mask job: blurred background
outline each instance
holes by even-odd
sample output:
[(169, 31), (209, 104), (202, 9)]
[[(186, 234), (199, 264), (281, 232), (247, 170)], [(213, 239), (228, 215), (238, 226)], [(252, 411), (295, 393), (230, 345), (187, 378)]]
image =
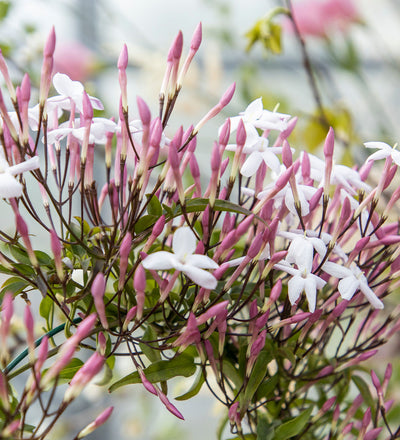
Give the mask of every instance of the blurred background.
[[(301, 0), (292, 3), (300, 37), (289, 21), (277, 8), (288, 5), (284, 0), (190, 0), (147, 1), (116, 0), (112, 2), (104, 0), (14, 0), (0, 2), (0, 46), (16, 82), (28, 71), (34, 84), (38, 85), (43, 45), (51, 27), (55, 25), (57, 40), (54, 69), (84, 83), (89, 93), (101, 99), (105, 107), (104, 115), (118, 117), (119, 94), (117, 60), (124, 43), (128, 46), (129, 55), (128, 82), (130, 113), (136, 114), (136, 95), (144, 98), (154, 114), (158, 112), (158, 96), (169, 46), (180, 28), (184, 36), (184, 55), (188, 49), (192, 33), (199, 21), (203, 22), (203, 43), (187, 76), (173, 116), (166, 131), (171, 135), (178, 126), (195, 125), (233, 81), (237, 81), (237, 92), (227, 111), (208, 124), (199, 135), (198, 154), (205, 164), (218, 128), (226, 116), (243, 111), (249, 102), (262, 95), (265, 108), (272, 110), (279, 104), (279, 111), (299, 116), (299, 123), (292, 139), (293, 145), (313, 151), (319, 148), (331, 124), (337, 135), (336, 158), (350, 165), (362, 162), (365, 157), (363, 142), (381, 140), (392, 145), (398, 141), (400, 133), (400, 1), (394, 0)], [(193, 401), (175, 403), (186, 419), (185, 424), (177, 420), (154, 398), (137, 386), (126, 387), (118, 396), (104, 396), (103, 390), (93, 384), (80, 401), (72, 405), (69, 418), (60, 423), (56, 439), (69, 438), (108, 405), (115, 405), (114, 417), (103, 428), (92, 435), (92, 439), (122, 439), (160, 440), (172, 438), (196, 440), (214, 438), (223, 411), (205, 388)], [(170, 396), (178, 396), (190, 387), (190, 383), (175, 382)], [(381, 355), (399, 365), (395, 355), (398, 347), (391, 346)], [(127, 360), (120, 370), (121, 375), (131, 371)]]

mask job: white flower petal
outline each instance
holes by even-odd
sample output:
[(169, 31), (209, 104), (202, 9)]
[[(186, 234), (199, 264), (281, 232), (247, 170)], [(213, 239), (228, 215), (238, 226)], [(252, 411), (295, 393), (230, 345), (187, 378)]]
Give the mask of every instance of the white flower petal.
[(277, 174), (281, 173), (280, 172), (280, 162), (276, 155), (271, 151), (266, 150), (262, 155), (264, 161), (269, 168)]
[(300, 296), (300, 295), (304, 289), (305, 281), (300, 275), (296, 275), (288, 281), (288, 290), (289, 300), (292, 305), (294, 305)]
[(193, 255), (189, 255), (186, 259), (186, 264), (200, 268), (205, 269), (218, 269), (219, 267), (217, 263), (209, 257), (205, 255), (195, 254), (191, 254)]
[(190, 279), (200, 286), (209, 289), (215, 289), (217, 285), (217, 281), (215, 277), (210, 273), (202, 269), (192, 266), (188, 265), (184, 265), (182, 272), (186, 274)]
[(177, 264), (177, 260), (175, 256), (171, 253), (166, 251), (160, 251), (149, 255), (143, 260), (142, 264), (145, 269), (152, 270), (168, 270), (174, 268), (176, 268)]
[(15, 175), (20, 174), (26, 171), (30, 171), (36, 169), (40, 167), (40, 161), (38, 156), (35, 156), (23, 162), (14, 165), (10, 167), (9, 167), (8, 171), (11, 175)]
[(263, 109), (262, 98), (260, 97), (249, 104), (246, 109), (244, 113), (244, 118), (246, 123), (247, 122), (254, 123), (257, 119), (261, 117), (263, 113)]
[(243, 176), (247, 177), (251, 177), (252, 176), (256, 173), (262, 162), (263, 158), (260, 152), (256, 151), (254, 151), (248, 156), (240, 170), (240, 172)]
[(78, 94), (83, 94), (84, 88), (80, 82), (71, 80), (66, 74), (56, 73), (53, 77), (53, 84), (58, 93), (65, 96), (72, 97)]
[(384, 305), (382, 302), (376, 295), (370, 287), (365, 283), (360, 283), (360, 289), (367, 299), (371, 304), (374, 308), (380, 309), (384, 309)]
[(5, 173), (0, 173), (0, 198), (7, 198), (20, 197), (22, 193), (22, 186), (12, 175), (7, 172), (3, 172)]
[(327, 261), (322, 267), (322, 269), (328, 274), (337, 278), (344, 278), (353, 276), (353, 275), (352, 271), (348, 268), (332, 262)]
[(193, 254), (196, 248), (196, 238), (192, 230), (188, 227), (179, 227), (175, 232), (173, 237), (172, 248), (174, 252), (178, 259), (185, 259), (186, 256)]
[(313, 313), (315, 311), (316, 301), (316, 285), (315, 280), (309, 277), (308, 276), (305, 280), (304, 284), (304, 288), (306, 295), (308, 303), (309, 311)]
[(359, 281), (353, 276), (349, 277), (347, 277), (340, 280), (338, 284), (338, 288), (339, 292), (343, 299), (350, 300), (353, 296), (356, 291), (359, 287)]

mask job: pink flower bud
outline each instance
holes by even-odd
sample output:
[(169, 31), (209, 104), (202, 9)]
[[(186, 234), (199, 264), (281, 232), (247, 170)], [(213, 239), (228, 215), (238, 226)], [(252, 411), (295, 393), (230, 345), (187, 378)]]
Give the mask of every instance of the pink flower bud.
[(9, 396), (6, 381), (4, 376), (1, 370), (0, 371), (0, 402), (2, 407), (7, 411), (9, 411), (10, 407), (9, 400)]
[(219, 144), (225, 147), (229, 141), (230, 133), (230, 126), (231, 128), (230, 118), (227, 118), (225, 122), (220, 130), (219, 139)]
[(215, 142), (214, 142), (211, 154), (211, 168), (212, 172), (217, 172), (220, 170), (221, 160), (221, 156), (219, 151), (219, 147), (217, 143)]
[(282, 280), (279, 278), (275, 283), (271, 290), (270, 295), (270, 301), (275, 302), (277, 301), (281, 293), (282, 289)]
[(129, 324), (136, 315), (137, 311), (137, 306), (133, 306), (127, 313), (123, 324), (123, 331), (126, 331), (128, 327)]
[(128, 45), (124, 44), (118, 59), (118, 65), (117, 63), (118, 69), (124, 70), (127, 68), (128, 64), (128, 53), (127, 46)]
[(43, 51), (43, 56), (46, 58), (52, 57), (54, 53), (56, 41), (56, 37), (55, 30), (54, 26), (53, 26), (47, 38)]
[(377, 439), (379, 435), (383, 428), (381, 427), (377, 427), (379, 428), (374, 428), (369, 431), (364, 435), (363, 439), (366, 440), (373, 440)]
[(94, 325), (97, 319), (95, 312), (84, 319), (77, 327), (77, 329), (73, 337), (79, 342), (87, 337), (94, 327)]
[(182, 52), (183, 44), (183, 35), (181, 31), (179, 31), (174, 41), (172, 46), (173, 52), (173, 57), (177, 60), (179, 60), (181, 56)]
[(332, 127), (330, 127), (327, 135), (325, 140), (324, 147), (324, 152), (325, 158), (330, 158), (333, 156), (334, 146), (334, 131)]
[(34, 348), (35, 350), (34, 339), (35, 341), (34, 332), (34, 320), (29, 305), (26, 305), (24, 312), (24, 321), (27, 333), (27, 341), (29, 348), (33, 354)]
[(152, 394), (157, 395), (157, 393), (156, 389), (152, 383), (147, 379), (143, 371), (139, 366), (137, 370), (138, 372), (140, 377), (143, 385), (147, 391), (148, 391)]
[(252, 259), (256, 257), (260, 251), (263, 244), (263, 241), (262, 234), (258, 234), (252, 241), (252, 242), (247, 253), (247, 256)]
[(294, 165), (293, 165), (288, 168), (279, 176), (275, 182), (275, 188), (279, 191), (283, 189), (286, 186), (294, 171)]
[(236, 136), (236, 142), (239, 147), (244, 146), (246, 139), (247, 135), (244, 124), (242, 119), (240, 119), (238, 125)]
[(292, 152), (289, 143), (285, 140), (283, 141), (282, 152), (282, 161), (286, 168), (289, 168), (292, 164), (293, 163)]
[(97, 337), (98, 349), (99, 353), (103, 356), (104, 356), (106, 351), (107, 341), (105, 336), (103, 332), (99, 332)]
[(195, 29), (195, 30), (192, 37), (191, 42), (190, 48), (194, 51), (197, 51), (200, 46), (202, 39), (202, 24), (200, 21), (199, 23)]
[(85, 90), (83, 93), (82, 100), (82, 106), (84, 119), (87, 121), (91, 121), (93, 117), (93, 108), (89, 97)]
[(104, 276), (100, 271), (96, 276), (93, 282), (91, 287), (91, 291), (94, 301), (95, 307), (99, 316), (101, 323), (105, 329), (108, 329), (108, 324), (105, 311), (104, 299), (104, 295), (106, 286), (106, 281)]
[(22, 82), (21, 83), (21, 98), (23, 102), (28, 103), (29, 103), (31, 91), (30, 79), (28, 74), (26, 73), (23, 78)]
[(321, 409), (322, 412), (324, 413), (328, 411), (332, 407), (336, 400), (336, 396), (333, 396), (324, 403)]
[(248, 230), (254, 219), (254, 215), (252, 214), (246, 218), (237, 226), (235, 234), (236, 241), (238, 240), (244, 235), (248, 232)]
[(141, 97), (137, 96), (137, 104), (141, 121), (143, 125), (150, 125), (151, 119), (151, 115), (150, 110), (146, 103)]
[(113, 411), (113, 407), (109, 407), (100, 414), (95, 420), (95, 421), (86, 426), (83, 430), (82, 429), (76, 438), (81, 439), (87, 436), (97, 429), (99, 427), (105, 423), (111, 415), (112, 411)]
[(161, 401), (165, 406), (168, 410), (170, 412), (178, 418), (182, 420), (184, 420), (184, 418), (183, 416), (178, 410), (168, 399), (166, 395), (156, 388), (157, 394)]
[(232, 98), (235, 91), (236, 84), (235, 82), (231, 84), (225, 92), (219, 102), (219, 104), (223, 107), (225, 107), (227, 105), (228, 105)]

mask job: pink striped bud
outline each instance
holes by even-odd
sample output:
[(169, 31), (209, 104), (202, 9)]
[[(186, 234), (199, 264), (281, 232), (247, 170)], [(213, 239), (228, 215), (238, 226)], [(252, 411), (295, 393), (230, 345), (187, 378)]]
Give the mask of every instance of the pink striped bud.
[(79, 439), (81, 439), (87, 436), (93, 432), (99, 427), (105, 423), (111, 415), (112, 411), (113, 411), (113, 407), (109, 407), (100, 414), (95, 420), (95, 421), (86, 426), (83, 430), (80, 431), (77, 437)]
[(225, 148), (227, 144), (229, 141), (231, 124), (230, 122), (230, 118), (227, 118), (220, 130), (219, 139), (219, 144)]
[(289, 180), (294, 172), (294, 165), (293, 165), (288, 168), (279, 176), (275, 182), (275, 188), (279, 191), (283, 189), (287, 184), (289, 181)]
[(225, 107), (227, 105), (228, 105), (232, 98), (235, 91), (236, 84), (234, 81), (234, 83), (230, 85), (223, 95), (219, 102), (219, 104), (223, 107)]
[(236, 136), (236, 142), (238, 146), (244, 146), (246, 140), (247, 134), (245, 128), (244, 123), (242, 119), (240, 119), (238, 125)]
[(99, 352), (95, 352), (84, 364), (76, 373), (72, 379), (69, 386), (66, 391), (64, 395), (64, 402), (69, 402), (76, 398), (83, 390), (86, 386), (101, 370), (105, 362), (105, 358)]
[(23, 78), (23, 79), (21, 83), (21, 98), (24, 103), (28, 104), (30, 99), (31, 91), (31, 87), (29, 75), (26, 73)]
[(210, 319), (214, 317), (218, 317), (222, 313), (226, 312), (227, 307), (230, 301), (226, 300), (225, 300), (209, 308), (206, 312), (199, 316), (196, 320), (197, 323), (196, 328), (198, 324), (199, 325), (203, 324)]
[(151, 121), (151, 115), (150, 110), (146, 103), (141, 97), (137, 96), (137, 104), (141, 121), (143, 125), (145, 125), (149, 126)]
[(35, 347), (34, 342), (35, 338), (34, 333), (34, 321), (32, 313), (29, 305), (26, 305), (24, 312), (24, 321), (26, 329), (27, 335), (27, 341), (30, 352), (30, 355), (33, 356), (34, 354)]
[(126, 331), (128, 328), (129, 324), (136, 315), (137, 310), (137, 306), (133, 306), (127, 313), (123, 324), (123, 331)]
[(43, 55), (45, 58), (52, 57), (54, 53), (55, 50), (56, 38), (54, 25), (51, 29), (46, 41), (43, 51)]
[(145, 271), (141, 263), (137, 268), (134, 275), (134, 288), (136, 292), (137, 312), (137, 319), (140, 320), (143, 314), (145, 298), (146, 278)]
[(154, 121), (154, 123), (151, 130), (150, 143), (151, 146), (159, 146), (161, 141), (162, 135), (162, 125), (161, 120), (157, 117)]
[(372, 382), (374, 386), (377, 391), (378, 397), (383, 400), (383, 394), (381, 384), (379, 379), (374, 371), (375, 370), (371, 370), (371, 376)]
[(336, 396), (333, 396), (324, 403), (321, 409), (322, 412), (325, 413), (330, 410), (331, 406), (332, 407), (336, 400)]
[(327, 135), (325, 140), (324, 147), (324, 154), (326, 159), (329, 158), (330, 158), (333, 156), (334, 148), (334, 131), (332, 127), (330, 127)]
[(157, 393), (159, 398), (161, 401), (165, 406), (169, 412), (170, 412), (178, 418), (182, 420), (184, 420), (184, 418), (183, 416), (175, 406), (168, 400), (167, 396), (163, 393), (157, 388), (156, 389)]
[(64, 279), (64, 275), (62, 265), (62, 247), (61, 242), (57, 234), (54, 230), (51, 230), (50, 233), (51, 243), (51, 247), (53, 255), (58, 278), (62, 281)]
[(369, 431), (364, 435), (363, 440), (373, 440), (377, 439), (379, 435), (383, 428), (381, 427), (377, 427), (379, 428), (374, 428)]
[(100, 354), (100, 355), (105, 356), (105, 354), (107, 346), (107, 341), (105, 336), (103, 332), (99, 332), (97, 338), (97, 347)]
[(334, 367), (330, 365), (328, 365), (320, 370), (320, 372), (316, 375), (316, 379), (317, 379), (328, 376), (334, 372)]
[(38, 267), (38, 262), (35, 254), (33, 250), (29, 236), (28, 228), (26, 223), (22, 217), (19, 213), (16, 213), (16, 226), (17, 230), (21, 236), (27, 252), (31, 263), (34, 267)]
[(173, 43), (172, 48), (173, 57), (177, 60), (179, 60), (181, 56), (183, 47), (183, 35), (181, 31), (179, 31)]
[(179, 347), (178, 352), (180, 353), (186, 349), (190, 345), (194, 343), (197, 345), (201, 339), (201, 335), (198, 329), (197, 323), (195, 315), (191, 312), (187, 321), (187, 324), (181, 335), (171, 344), (175, 347)]
[(302, 171), (302, 175), (303, 179), (306, 179), (310, 177), (310, 173), (311, 169), (310, 161), (308, 153), (304, 151), (303, 154), (301, 164)]
[(119, 252), (120, 254), (120, 273), (118, 287), (121, 291), (123, 287), (125, 282), (125, 277), (128, 266), (128, 260), (131, 248), (132, 242), (132, 236), (130, 232), (128, 232), (122, 240)]
[(101, 323), (105, 329), (108, 329), (108, 324), (105, 311), (104, 298), (105, 291), (106, 285), (106, 281), (104, 276), (100, 271), (96, 276), (92, 284), (91, 288), (91, 292), (94, 300), (94, 304), (99, 317)]
[(361, 180), (364, 181), (367, 179), (370, 172), (373, 166), (374, 162), (375, 161), (368, 161), (360, 168), (359, 173)]
[(193, 51), (197, 51), (199, 48), (201, 44), (202, 38), (202, 24), (200, 21), (199, 23), (195, 29), (195, 30), (192, 37), (190, 47)]
[(260, 251), (263, 244), (263, 241), (262, 234), (258, 234), (252, 241), (252, 242), (247, 253), (247, 256), (252, 259), (256, 257)]
[(83, 93), (82, 100), (82, 106), (84, 119), (88, 121), (91, 121), (93, 117), (93, 108), (89, 97), (85, 90)]
[(127, 68), (128, 64), (128, 53), (127, 46), (128, 45), (124, 44), (118, 59), (118, 63), (117, 65), (118, 69), (123, 70), (124, 70)]
[(138, 366), (137, 370), (138, 372), (143, 385), (144, 386), (146, 390), (152, 394), (157, 395), (157, 393), (156, 389), (152, 383), (148, 380), (143, 371), (141, 367)]
[(248, 232), (248, 230), (254, 219), (254, 213), (246, 218), (238, 225), (236, 229), (235, 234), (236, 241), (238, 240)]
[(84, 319), (77, 327), (77, 329), (73, 337), (77, 342), (78, 343), (82, 340), (86, 338), (93, 329), (95, 323), (97, 319), (95, 312)]
[(293, 161), (292, 152), (289, 144), (286, 139), (283, 141), (282, 152), (282, 161), (286, 168), (288, 168), (292, 165)]
[(388, 364), (385, 371), (384, 378), (382, 385), (384, 392), (386, 391), (388, 384), (392, 375), (393, 368), (391, 363), (388, 363)]

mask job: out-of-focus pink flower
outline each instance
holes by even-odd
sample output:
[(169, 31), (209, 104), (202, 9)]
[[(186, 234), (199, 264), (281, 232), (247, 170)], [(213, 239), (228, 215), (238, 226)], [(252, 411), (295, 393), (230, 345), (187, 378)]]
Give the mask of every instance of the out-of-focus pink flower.
[[(349, 26), (359, 20), (359, 14), (353, 0), (302, 0), (293, 4), (293, 17), (296, 22), (300, 32), (304, 36), (308, 36), (325, 37), (334, 31), (346, 32)], [(289, 30), (294, 30), (291, 22), (287, 21), (284, 26)]]
[(96, 68), (96, 58), (93, 52), (85, 46), (78, 42), (65, 42), (57, 45), (54, 55), (54, 66), (53, 71), (54, 73), (58, 72), (66, 74), (73, 80), (77, 81), (84, 82), (93, 74)]

